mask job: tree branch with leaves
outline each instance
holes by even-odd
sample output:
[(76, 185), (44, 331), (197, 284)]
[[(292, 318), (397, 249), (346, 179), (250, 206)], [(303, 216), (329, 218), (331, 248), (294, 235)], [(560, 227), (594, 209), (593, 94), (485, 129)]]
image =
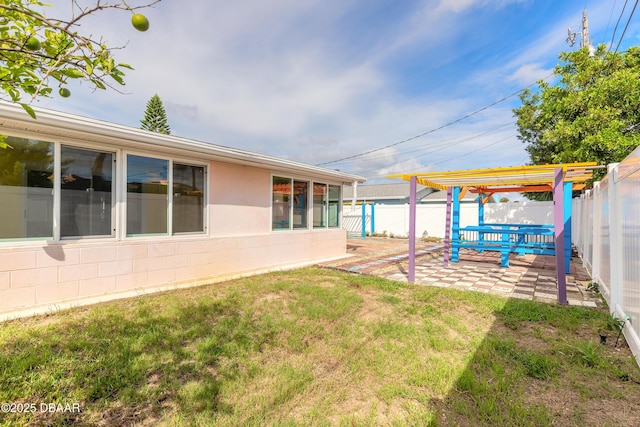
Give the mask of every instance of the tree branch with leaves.
[(78, 29), (85, 18), (108, 9), (116, 9), (132, 12), (132, 23), (137, 30), (144, 31), (150, 26), (145, 16), (135, 11), (153, 6), (162, 0), (157, 0), (138, 6), (131, 6), (125, 1), (103, 3), (102, 0), (98, 0), (90, 7), (82, 7), (77, 0), (73, 0), (69, 18), (50, 18), (38, 11), (50, 6), (38, 0), (0, 0), (0, 99), (18, 103), (35, 119), (35, 113), (29, 104), (38, 97), (51, 97), (56, 86), (61, 97), (69, 97), (70, 91), (65, 86), (69, 80), (77, 79), (89, 82), (94, 90), (109, 88), (118, 91), (118, 86), (124, 85), (125, 69), (133, 69), (129, 64), (115, 62), (113, 52), (124, 47), (110, 47), (100, 38), (79, 33)]
[[(554, 73), (558, 80), (553, 85), (543, 81), (538, 82), (538, 90), (525, 90), (521, 96), (522, 105), (514, 110), (517, 121), (519, 139), (526, 144), (531, 164), (562, 163), (595, 161), (602, 165), (621, 161), (640, 144), (640, 59), (640, 48), (634, 47), (623, 53), (610, 52), (605, 45), (600, 45), (593, 53), (586, 48), (575, 51), (562, 53), (559, 57), (561, 63), (555, 67)], [(594, 178), (599, 179), (606, 173), (605, 169), (594, 171)], [(544, 194), (535, 194), (531, 197), (538, 199)]]

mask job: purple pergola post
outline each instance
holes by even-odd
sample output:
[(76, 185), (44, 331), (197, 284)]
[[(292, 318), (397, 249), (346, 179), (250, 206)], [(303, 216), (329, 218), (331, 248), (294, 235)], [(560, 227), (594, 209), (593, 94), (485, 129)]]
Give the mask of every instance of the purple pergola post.
[(447, 187), (447, 203), (446, 212), (445, 229), (444, 252), (444, 267), (447, 267), (449, 262), (449, 252), (451, 240), (451, 231), (452, 197), (452, 187)]
[(564, 175), (563, 168), (555, 168), (553, 191), (554, 215), (555, 252), (556, 262), (556, 268), (558, 292), (558, 303), (564, 305), (568, 305), (566, 286), (565, 259), (565, 246), (564, 242), (565, 238), (564, 195)]
[(416, 202), (417, 180), (415, 176), (410, 177), (410, 201), (409, 224), (409, 251), (408, 260), (409, 264), (408, 280), (411, 284), (415, 282), (415, 258), (416, 238), (415, 234), (416, 226)]

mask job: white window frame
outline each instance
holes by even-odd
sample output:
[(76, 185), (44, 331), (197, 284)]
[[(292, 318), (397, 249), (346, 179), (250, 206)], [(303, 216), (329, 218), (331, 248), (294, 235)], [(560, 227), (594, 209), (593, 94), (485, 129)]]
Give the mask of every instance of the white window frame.
[[(329, 229), (334, 229), (342, 227), (342, 210), (343, 202), (342, 204), (343, 190), (343, 186), (337, 184), (327, 183), (327, 224)], [(331, 200), (329, 195), (331, 186), (337, 187), (339, 192), (337, 214), (337, 225), (333, 226), (330, 224), (330, 220), (329, 209)]]
[[(124, 240), (153, 239), (163, 239), (184, 236), (207, 236), (209, 232), (208, 202), (209, 198), (209, 163), (178, 157), (172, 157), (161, 154), (151, 153), (134, 150), (122, 150), (121, 157), (122, 155), (120, 179), (120, 190), (121, 196), (119, 205), (121, 205), (120, 214), (121, 221), (120, 228), (120, 238)], [(127, 230), (127, 165), (128, 155), (164, 160), (168, 161), (167, 180), (167, 233), (140, 234), (130, 235)], [(203, 183), (204, 187), (203, 204), (203, 231), (173, 233), (173, 167), (174, 163), (190, 166), (204, 167), (204, 178)]]
[[(51, 236), (28, 238), (9, 238), (0, 240), (0, 247), (9, 245), (16, 246), (27, 246), (39, 242), (71, 242), (84, 240), (97, 241), (103, 241), (124, 240), (146, 238), (159, 238), (164, 239), (185, 236), (192, 237), (209, 235), (209, 192), (210, 162), (184, 157), (174, 157), (165, 155), (161, 153), (151, 153), (138, 150), (131, 150), (121, 146), (115, 146), (84, 140), (39, 134), (35, 134), (27, 131), (13, 131), (7, 134), (16, 138), (31, 139), (52, 144), (53, 148), (53, 201), (51, 214), (53, 223)], [(108, 153), (112, 154), (111, 215), (110, 234), (90, 236), (61, 236), (62, 204), (62, 195), (61, 191), (62, 151), (63, 146), (77, 149)], [(127, 179), (127, 158), (129, 154), (168, 161), (168, 174), (167, 233), (148, 235), (127, 236), (126, 224)], [(202, 231), (173, 233), (173, 164), (178, 164), (203, 168), (204, 172), (203, 183), (203, 200)]]
[[(171, 186), (170, 190), (171, 195), (169, 205), (171, 221), (172, 236), (189, 236), (208, 235), (208, 211), (209, 164), (190, 160), (185, 160), (177, 158), (173, 158), (170, 163), (171, 175)], [(173, 202), (175, 195), (173, 192), (173, 167), (176, 163), (187, 166), (198, 167), (202, 167), (204, 171), (203, 184), (203, 193), (202, 220), (203, 222), (202, 227), (202, 231), (180, 232), (173, 233)]]
[(321, 230), (328, 229), (328, 189), (329, 185), (325, 182), (314, 181), (312, 184), (312, 193), (313, 197), (312, 204), (312, 220), (316, 220), (313, 217), (313, 213), (314, 215), (316, 210), (315, 201), (315, 186), (320, 185), (324, 186), (324, 192), (323, 197), (325, 201), (325, 204), (322, 210), (321, 219), (325, 219), (325, 225), (316, 226), (314, 221), (313, 225), (312, 223), (312, 228), (316, 230)]
[[(270, 176), (270, 214), (269, 219), (271, 232), (283, 232), (304, 230), (311, 231), (315, 230), (320, 231), (331, 229), (342, 228), (342, 200), (343, 194), (342, 189), (342, 185), (331, 181), (317, 181), (307, 177), (301, 177), (284, 173), (272, 172)], [(273, 183), (274, 177), (282, 178), (291, 180), (291, 190), (290, 195), (291, 205), (289, 209), (289, 228), (273, 229)], [(294, 185), (295, 181), (307, 183), (307, 227), (301, 228), (293, 228), (293, 199)], [(314, 227), (313, 222), (313, 215), (314, 207), (313, 192), (315, 184), (326, 185), (326, 194), (327, 202), (324, 210), (326, 221), (326, 226)], [(337, 186), (340, 192), (338, 208), (338, 226), (329, 226), (329, 186)]]
[[(117, 187), (118, 175), (118, 149), (110, 149), (106, 147), (95, 144), (85, 144), (71, 143), (62, 141), (55, 143), (54, 154), (54, 186), (53, 190), (54, 200), (54, 241), (72, 241), (90, 239), (90, 240), (103, 239), (114, 239), (116, 236), (117, 224), (117, 195), (118, 191)], [(61, 183), (62, 160), (61, 155), (63, 145), (67, 147), (91, 151), (95, 151), (104, 152), (112, 154), (112, 171), (111, 206), (111, 231), (110, 235), (81, 236), (61, 236), (61, 210), (62, 206), (61, 197)]]

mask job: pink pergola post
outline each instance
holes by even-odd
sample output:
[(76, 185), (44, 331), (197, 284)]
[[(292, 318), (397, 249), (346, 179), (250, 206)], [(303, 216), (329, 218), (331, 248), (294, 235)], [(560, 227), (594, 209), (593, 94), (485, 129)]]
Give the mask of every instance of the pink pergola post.
[(565, 246), (564, 242), (565, 238), (564, 197), (564, 175), (563, 168), (555, 168), (553, 191), (554, 213), (555, 254), (556, 260), (556, 268), (558, 292), (558, 303), (562, 305), (567, 305), (566, 275), (565, 270)]
[(415, 282), (415, 258), (416, 238), (415, 234), (416, 226), (416, 202), (417, 180), (415, 176), (410, 177), (410, 201), (409, 224), (409, 251), (408, 260), (409, 264), (408, 280), (411, 284)]

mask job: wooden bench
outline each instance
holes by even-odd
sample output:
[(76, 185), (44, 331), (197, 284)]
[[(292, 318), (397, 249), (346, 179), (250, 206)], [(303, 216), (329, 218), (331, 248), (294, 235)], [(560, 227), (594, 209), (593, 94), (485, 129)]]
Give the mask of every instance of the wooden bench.
[(510, 253), (516, 253), (520, 255), (529, 254), (555, 255), (554, 232), (553, 226), (548, 224), (486, 224), (479, 226), (468, 226), (453, 230), (452, 249), (452, 262), (458, 262), (458, 255), (459, 249), (474, 249), (481, 253), (485, 250), (501, 252), (501, 267), (508, 267), (508, 258)]

